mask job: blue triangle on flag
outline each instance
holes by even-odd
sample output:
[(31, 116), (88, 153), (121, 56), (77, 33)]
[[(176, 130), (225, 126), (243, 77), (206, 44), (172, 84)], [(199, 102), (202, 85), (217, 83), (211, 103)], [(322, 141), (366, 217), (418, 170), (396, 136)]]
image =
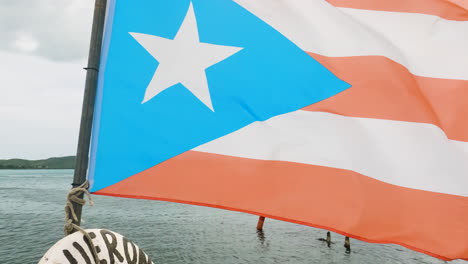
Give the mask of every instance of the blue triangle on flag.
[(228, 0), (192, 0), (193, 8), (197, 22), (200, 42), (242, 48), (239, 52), (205, 70), (214, 111), (211, 110), (180, 83), (174, 85), (163, 91), (150, 100), (142, 104), (145, 92), (160, 63), (131, 36), (131, 31), (170, 39), (174, 39), (189, 9), (190, 0), (134, 0), (129, 1), (114, 1), (111, 6), (106, 29), (105, 46), (96, 107), (89, 178), (92, 183), (92, 191), (96, 191), (111, 185), (212, 140), (233, 132), (256, 121), (263, 121), (275, 116), (294, 111), (328, 98), (351, 87), (270, 26), (232, 1)]

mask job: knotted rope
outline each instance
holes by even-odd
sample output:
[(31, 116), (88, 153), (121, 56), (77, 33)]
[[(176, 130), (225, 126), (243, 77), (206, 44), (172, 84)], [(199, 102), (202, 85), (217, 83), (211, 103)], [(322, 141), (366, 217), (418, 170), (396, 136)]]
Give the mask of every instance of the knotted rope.
[(99, 257), (91, 237), (84, 229), (74, 223), (74, 222), (78, 222), (78, 218), (73, 207), (73, 203), (78, 204), (82, 206), (86, 204), (86, 200), (79, 197), (85, 194), (88, 199), (91, 207), (94, 203), (88, 190), (89, 186), (88, 180), (83, 183), (83, 184), (75, 188), (72, 188), (68, 194), (65, 209), (65, 221), (64, 230), (65, 236), (69, 235), (77, 231), (81, 232), (89, 243), (92, 255), (93, 255), (96, 264), (100, 263)]

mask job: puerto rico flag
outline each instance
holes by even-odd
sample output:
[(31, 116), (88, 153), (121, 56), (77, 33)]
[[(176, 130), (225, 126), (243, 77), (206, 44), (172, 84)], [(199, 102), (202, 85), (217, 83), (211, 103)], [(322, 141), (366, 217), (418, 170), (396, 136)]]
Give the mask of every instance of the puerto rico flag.
[(394, 243), (443, 259), (468, 259), (468, 5), (464, 0), (147, 0), (118, 1), (109, 2), (94, 120), (89, 177), (92, 192), (96, 194), (177, 202), (234, 210), (330, 230), (361, 240), (378, 243)]

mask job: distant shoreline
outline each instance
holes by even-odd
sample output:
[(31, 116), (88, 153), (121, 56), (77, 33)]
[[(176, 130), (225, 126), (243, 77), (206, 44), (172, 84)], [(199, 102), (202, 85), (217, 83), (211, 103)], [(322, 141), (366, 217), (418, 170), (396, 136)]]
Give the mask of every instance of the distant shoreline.
[(75, 156), (66, 156), (64, 157), (54, 157), (46, 159), (40, 160), (13, 159), (4, 160), (0, 160), (0, 170), (36, 170), (41, 169), (39, 170), (56, 169), (74, 169), (75, 161)]

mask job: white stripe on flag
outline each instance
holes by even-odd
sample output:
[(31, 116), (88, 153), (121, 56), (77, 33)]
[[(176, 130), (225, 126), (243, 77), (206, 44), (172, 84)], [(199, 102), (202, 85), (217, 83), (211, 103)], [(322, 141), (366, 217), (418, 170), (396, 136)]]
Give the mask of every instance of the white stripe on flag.
[(403, 65), (416, 75), (428, 77), (468, 80), (468, 21), (456, 21), (446, 20), (439, 17), (425, 14), (390, 12), (343, 8), (337, 8), (323, 0), (295, 0), (283, 1), (261, 0), (234, 0), (239, 4), (273, 27), (301, 48), (306, 51), (332, 57), (363, 56), (370, 55), (385, 56)]
[(430, 124), (362, 118), (346, 117), (329, 113), (302, 111), (297, 111), (275, 117), (263, 122), (257, 122), (235, 132), (198, 147), (194, 150), (204, 152), (262, 160), (275, 160), (317, 165), (350, 170), (384, 182), (410, 188), (463, 196), (468, 196), (468, 143), (449, 140), (440, 128)]

